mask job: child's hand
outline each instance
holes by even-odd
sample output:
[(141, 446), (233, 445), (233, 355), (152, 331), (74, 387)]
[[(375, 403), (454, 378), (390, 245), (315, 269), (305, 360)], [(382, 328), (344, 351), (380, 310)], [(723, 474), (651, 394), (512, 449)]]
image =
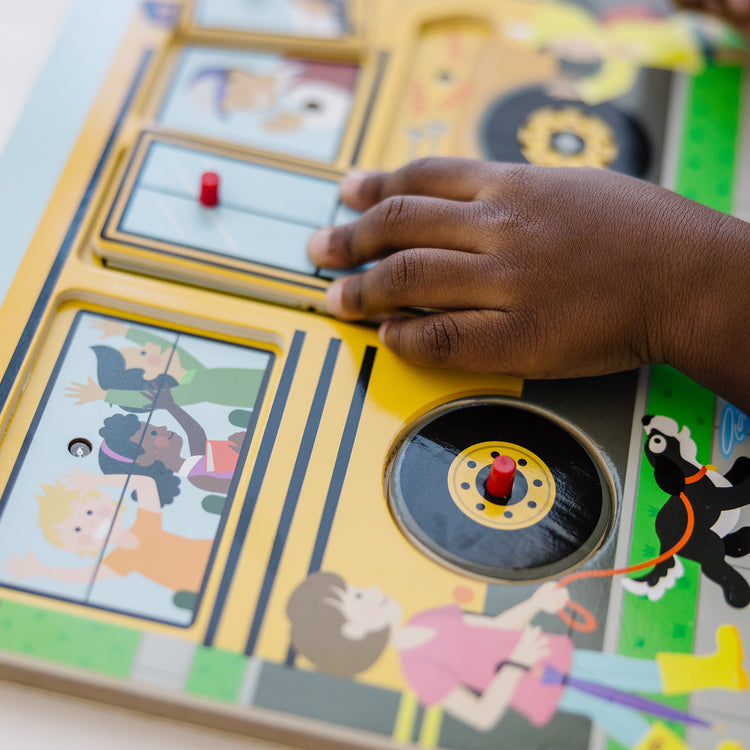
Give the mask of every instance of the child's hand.
[(3, 564), (3, 571), (13, 580), (22, 580), (28, 578), (44, 576), (48, 567), (41, 562), (30, 549), (25, 558), (15, 554), (10, 554)]
[(92, 328), (101, 332), (100, 340), (116, 336), (125, 336), (129, 327), (123, 322), (108, 318), (100, 318), (92, 321)]
[(519, 640), (513, 649), (510, 655), (510, 660), (528, 667), (532, 667), (540, 660), (548, 656), (550, 650), (548, 638), (541, 630), (540, 626), (528, 626), (523, 630)]
[(535, 604), (539, 610), (551, 614), (555, 614), (565, 606), (569, 600), (569, 593), (566, 587), (559, 587), (555, 581), (549, 581), (542, 584), (537, 588), (532, 596)]
[(380, 327), (381, 340), (401, 356), (416, 363), (539, 378), (596, 375), (666, 361), (716, 387), (722, 357), (712, 362), (707, 346), (750, 354), (748, 327), (735, 324), (727, 331), (724, 318), (746, 318), (740, 299), (746, 296), (748, 225), (645, 182), (602, 170), (545, 168), (454, 159), (429, 159), (415, 162), (391, 174), (353, 174), (341, 181), (342, 200), (365, 213), (353, 224), (320, 230), (312, 236), (308, 251), (313, 262), (327, 268), (351, 268), (382, 257), (381, 262), (365, 272), (333, 281), (326, 300), (331, 314), (350, 321), (392, 313), (407, 306), (438, 309), (420, 317), (393, 317)]
[(147, 385), (147, 389), (141, 393), (147, 400), (152, 402), (152, 408), (156, 410), (161, 409), (168, 411), (174, 410), (175, 404), (174, 399), (171, 392), (171, 388), (166, 385), (160, 387), (152, 383)]
[(76, 405), (79, 405), (99, 400), (103, 400), (106, 396), (106, 390), (102, 389), (89, 375), (87, 383), (70, 382), (72, 383), (65, 387), (65, 397), (76, 399)]
[(67, 489), (78, 491), (84, 495), (100, 486), (103, 478), (99, 475), (95, 475), (87, 471), (72, 467), (71, 474), (61, 475), (60, 478), (61, 482), (65, 484)]
[(246, 431), (239, 431), (234, 433), (228, 437), (228, 442), (232, 443), (232, 446), (230, 446), (235, 452), (239, 453), (246, 434)]

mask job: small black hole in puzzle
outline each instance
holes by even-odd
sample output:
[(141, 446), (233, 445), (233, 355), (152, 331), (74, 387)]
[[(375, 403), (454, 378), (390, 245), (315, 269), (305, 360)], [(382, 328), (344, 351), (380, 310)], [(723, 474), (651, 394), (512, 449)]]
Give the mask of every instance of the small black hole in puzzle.
[(75, 438), (68, 443), (68, 452), (73, 456), (77, 458), (81, 458), (90, 454), (92, 450), (92, 444), (87, 438)]

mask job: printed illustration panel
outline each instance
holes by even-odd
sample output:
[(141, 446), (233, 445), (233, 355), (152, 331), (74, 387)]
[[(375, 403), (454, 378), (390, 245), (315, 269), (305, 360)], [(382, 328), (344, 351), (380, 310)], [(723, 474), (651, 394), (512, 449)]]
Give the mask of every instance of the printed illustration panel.
[(273, 357), (270, 353), (87, 313), (78, 313), (0, 505), (0, 583), (36, 593), (180, 625), (191, 623), (212, 556), (243, 466)]
[(167, 127), (286, 155), (328, 163), (335, 159), (348, 121), (359, 68), (354, 65), (292, 58), (273, 53), (225, 48), (194, 47), (184, 48), (158, 118), (159, 122)]

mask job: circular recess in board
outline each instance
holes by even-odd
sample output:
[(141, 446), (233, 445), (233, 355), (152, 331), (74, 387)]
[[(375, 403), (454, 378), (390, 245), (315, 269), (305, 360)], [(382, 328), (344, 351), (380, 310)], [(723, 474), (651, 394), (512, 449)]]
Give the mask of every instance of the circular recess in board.
[[(592, 442), (577, 427), (538, 407), (502, 397), (487, 396), (456, 400), (430, 411), (404, 431), (394, 445), (385, 474), (386, 492), (392, 514), (405, 536), (421, 550), (448, 565), (485, 578), (512, 581), (534, 581), (557, 575), (583, 562), (601, 545), (612, 525), (615, 509), (615, 486), (609, 468)], [(515, 462), (511, 490), (502, 498), (487, 490), (492, 467), (499, 455)]]

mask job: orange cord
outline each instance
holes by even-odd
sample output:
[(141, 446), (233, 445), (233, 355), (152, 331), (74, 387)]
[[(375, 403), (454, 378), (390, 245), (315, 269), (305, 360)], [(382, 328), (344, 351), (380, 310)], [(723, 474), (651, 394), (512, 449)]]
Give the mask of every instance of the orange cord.
[[(611, 577), (616, 575), (634, 572), (657, 565), (670, 557), (677, 554), (688, 542), (694, 529), (694, 511), (685, 493), (681, 492), (679, 496), (685, 507), (687, 514), (687, 520), (685, 532), (681, 538), (672, 548), (653, 559), (634, 565), (617, 569), (579, 571), (565, 576), (556, 584), (559, 588), (575, 581), (590, 578)], [(598, 623), (593, 614), (581, 605), (571, 600), (557, 613), (562, 620), (574, 630), (586, 633), (591, 632), (596, 629)], [(686, 483), (692, 484), (704, 476), (707, 468), (703, 467), (698, 473), (686, 479)], [(572, 614), (566, 613), (566, 607)]]

